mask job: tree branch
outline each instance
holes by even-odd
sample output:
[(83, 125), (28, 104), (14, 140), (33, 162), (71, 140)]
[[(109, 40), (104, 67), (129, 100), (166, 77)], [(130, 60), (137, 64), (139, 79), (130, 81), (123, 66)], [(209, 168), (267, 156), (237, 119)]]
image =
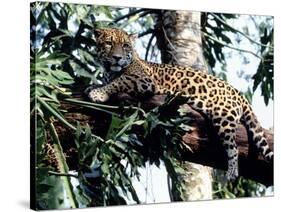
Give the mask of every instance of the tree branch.
[(143, 32), (138, 35), (138, 38), (142, 37), (155, 32), (155, 30), (151, 28)]
[(125, 15), (119, 17), (114, 20), (113, 22), (116, 23), (124, 19), (128, 18), (137, 14), (146, 10), (147, 9), (141, 8), (143, 9), (139, 9), (129, 13)]
[(155, 36), (155, 34), (152, 34), (148, 42), (145, 55), (145, 60), (147, 61), (148, 56), (151, 45), (153, 40)]
[(262, 60), (262, 57), (253, 52), (248, 50), (242, 49), (226, 44), (226, 43), (219, 40), (213, 37), (208, 34), (203, 32), (204, 36), (205, 36), (217, 43), (223, 46), (223, 47), (227, 47), (231, 49), (246, 53), (251, 54), (258, 58)]
[(58, 176), (62, 176), (71, 177), (78, 178), (78, 175), (67, 173), (61, 173), (52, 171), (48, 171), (48, 174)]

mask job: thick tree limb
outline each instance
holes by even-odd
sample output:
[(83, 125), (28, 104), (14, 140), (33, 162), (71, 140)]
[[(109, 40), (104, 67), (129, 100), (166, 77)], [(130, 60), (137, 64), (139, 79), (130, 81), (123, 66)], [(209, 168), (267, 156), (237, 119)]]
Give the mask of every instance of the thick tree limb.
[[(190, 124), (194, 129), (183, 136), (183, 142), (191, 148), (192, 152), (187, 151), (182, 160), (186, 160), (220, 169), (226, 169), (227, 165), (226, 160), (227, 162), (226, 156), (222, 147), (218, 141), (217, 143), (217, 138), (211, 126), (205, 118), (199, 113), (191, 108), (187, 104), (183, 107), (187, 107), (189, 112), (188, 112), (187, 116), (191, 118)], [(236, 142), (238, 146), (239, 152), (239, 169), (240, 175), (245, 177), (256, 181), (268, 186), (273, 185), (273, 164), (268, 163), (260, 156), (257, 158), (252, 158), (248, 157), (248, 151), (249, 149), (247, 132), (243, 125), (239, 125), (236, 135)], [(155, 96), (147, 103), (150, 104), (161, 105), (163, 102), (163, 96)], [(267, 140), (272, 150), (273, 148), (273, 134), (271, 131), (264, 129)]]

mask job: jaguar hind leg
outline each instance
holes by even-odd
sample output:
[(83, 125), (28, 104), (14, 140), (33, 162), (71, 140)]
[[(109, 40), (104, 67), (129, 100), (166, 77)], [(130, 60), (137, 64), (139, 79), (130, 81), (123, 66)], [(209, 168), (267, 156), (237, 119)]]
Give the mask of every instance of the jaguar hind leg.
[(231, 127), (229, 122), (227, 125), (225, 119), (220, 122), (215, 124), (215, 128), (217, 129), (217, 133), (220, 140), (226, 153), (228, 166), (226, 175), (227, 179), (231, 181), (235, 180), (238, 176), (239, 175), (238, 168), (238, 149), (235, 141), (237, 124), (231, 123)]
[(212, 109), (208, 108), (208, 103), (194, 98), (190, 97), (187, 103), (196, 110), (203, 113), (211, 120), (214, 127), (221, 143), (225, 149), (228, 160), (227, 179), (231, 181), (235, 180), (238, 176), (238, 151), (237, 146), (235, 141), (236, 135), (236, 131), (241, 116), (240, 111), (238, 107), (228, 111), (228, 110), (218, 107), (214, 107), (212, 111)]

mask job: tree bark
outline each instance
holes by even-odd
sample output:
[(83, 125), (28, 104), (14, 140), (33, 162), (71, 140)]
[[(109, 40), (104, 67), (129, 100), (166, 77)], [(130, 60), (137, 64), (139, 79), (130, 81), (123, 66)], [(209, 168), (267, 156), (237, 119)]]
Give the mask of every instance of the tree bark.
[[(176, 11), (161, 11), (161, 14), (156, 16), (156, 31), (157, 45), (161, 53), (161, 59), (163, 63), (178, 64), (184, 66), (190, 66), (196, 68), (196, 69), (207, 70), (203, 54), (202, 47), (200, 23), (200, 12)], [(185, 192), (184, 196), (178, 197), (173, 192), (172, 200), (178, 200), (180, 199), (185, 201), (192, 200), (203, 200), (212, 199), (212, 169), (206, 166), (202, 166), (202, 165), (185, 161), (180, 163), (185, 172), (184, 176), (180, 176), (184, 181), (184, 188)]]

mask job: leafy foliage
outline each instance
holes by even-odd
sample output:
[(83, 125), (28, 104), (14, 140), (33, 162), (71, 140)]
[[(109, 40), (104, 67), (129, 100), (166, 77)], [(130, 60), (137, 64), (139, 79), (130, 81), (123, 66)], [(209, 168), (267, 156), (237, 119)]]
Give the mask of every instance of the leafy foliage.
[[(222, 51), (224, 46), (222, 41), (226, 44), (231, 44), (232, 42), (228, 36), (227, 35), (228, 32), (236, 33), (236, 30), (229, 26), (224, 20), (236, 18), (238, 16), (230, 14), (207, 13), (203, 13), (201, 19), (203, 26), (202, 28), (205, 39), (203, 39), (204, 51), (204, 55), (208, 62), (211, 71), (215, 66), (217, 62), (221, 63), (223, 68), (225, 65), (225, 56)], [(221, 78), (226, 79), (226, 74), (222, 72), (221, 74)], [(222, 69), (222, 71), (227, 71), (223, 69)], [(214, 71), (213, 74), (215, 74)]]
[(267, 105), (269, 101), (269, 99), (273, 99), (274, 95), (273, 82), (273, 50), (274, 49), (270, 48), (270, 44), (273, 43), (273, 29), (268, 33), (267, 29), (265, 27), (263, 36), (261, 36), (261, 43), (265, 46), (262, 46), (261, 50), (263, 57), (263, 58), (260, 63), (256, 74), (253, 76), (254, 82), (253, 90), (255, 91), (258, 87), (260, 84), (261, 86), (261, 90), (262, 94), (264, 97), (265, 104)]
[[(79, 156), (79, 170), (81, 183), (83, 184), (83, 188), (90, 197), (92, 197), (92, 205), (115, 205), (126, 204), (124, 197), (129, 197), (129, 192), (135, 203), (140, 203), (132, 184), (131, 177), (139, 175), (137, 168), (142, 165), (142, 157), (133, 147), (140, 144), (139, 142), (135, 142), (127, 136), (123, 135), (119, 138), (115, 140), (109, 139), (106, 141), (92, 137), (90, 126), (86, 126), (85, 134), (82, 134), (82, 129), (79, 125), (77, 128), (75, 141)], [(116, 121), (111, 121), (111, 127), (116, 126)], [(111, 139), (115, 134), (113, 135), (108, 135)], [(127, 169), (128, 165), (132, 168)]]
[(266, 191), (266, 187), (261, 184), (258, 183), (242, 177), (238, 177), (240, 178), (234, 183), (230, 183), (230, 182), (223, 184), (224, 183), (215, 182), (214, 185), (214, 198), (219, 199), (225, 199), (241, 197), (249, 196), (253, 197), (257, 197), (264, 196)]

